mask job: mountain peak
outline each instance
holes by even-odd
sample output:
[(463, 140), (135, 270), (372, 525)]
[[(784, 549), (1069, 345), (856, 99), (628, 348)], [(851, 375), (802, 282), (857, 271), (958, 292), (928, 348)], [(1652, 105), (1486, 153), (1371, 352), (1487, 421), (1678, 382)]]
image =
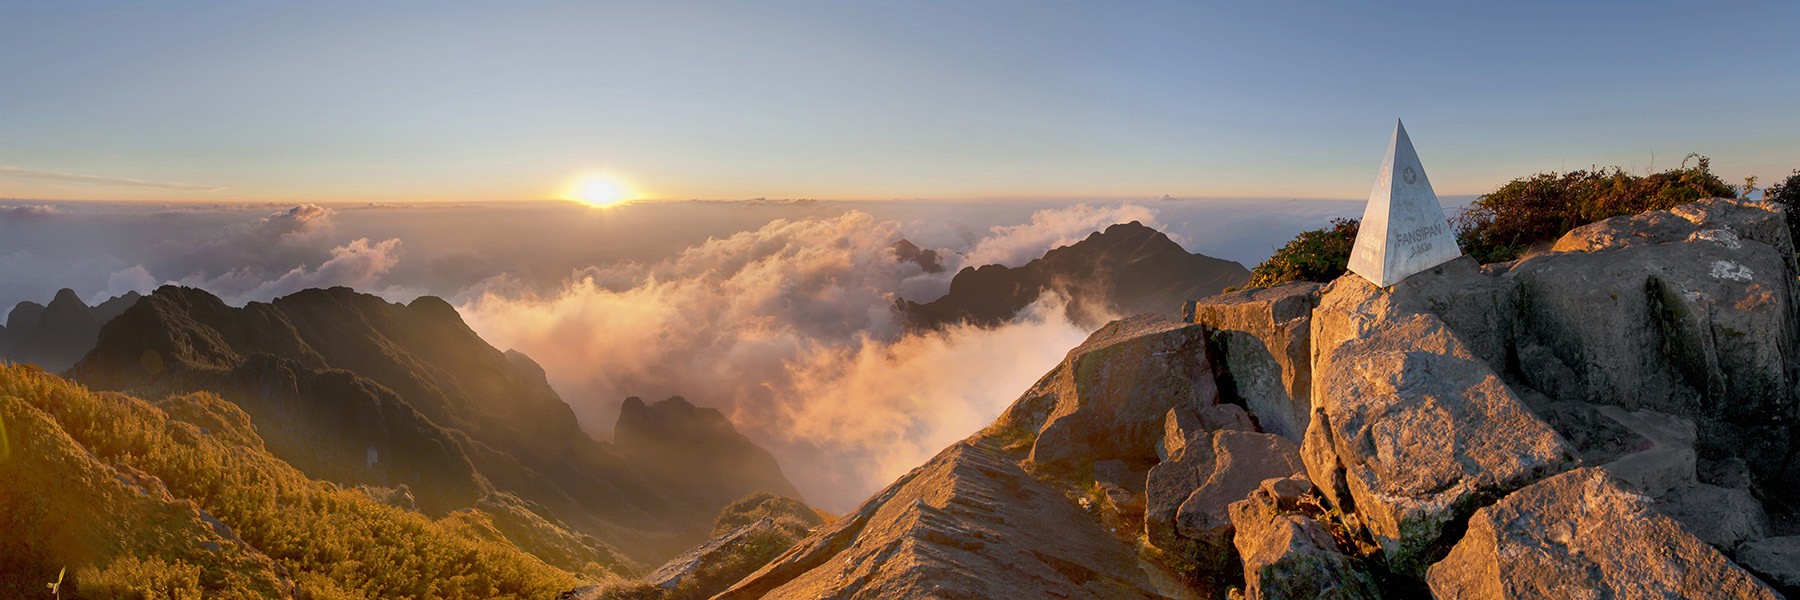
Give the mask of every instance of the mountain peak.
[(1049, 250), (1042, 257), (1018, 268), (994, 264), (963, 267), (952, 280), (949, 293), (935, 301), (922, 304), (903, 300), (896, 304), (909, 326), (927, 329), (958, 323), (993, 326), (1011, 319), (1046, 292), (1056, 292), (1070, 299), (1066, 315), (1079, 324), (1097, 326), (1113, 316), (1150, 312), (1176, 317), (1187, 299), (1211, 295), (1248, 279), (1249, 271), (1235, 262), (1190, 253), (1163, 233), (1138, 221), (1114, 224), (1092, 233), (1078, 243)]
[(909, 240), (901, 239), (892, 246), (893, 250), (897, 259), (903, 262), (910, 262), (918, 265), (927, 273), (939, 273), (945, 270), (939, 259), (938, 251), (921, 248)]
[(61, 307), (66, 308), (78, 307), (84, 309), (88, 307), (74, 290), (69, 288), (61, 288), (55, 295), (48, 307), (53, 308)]

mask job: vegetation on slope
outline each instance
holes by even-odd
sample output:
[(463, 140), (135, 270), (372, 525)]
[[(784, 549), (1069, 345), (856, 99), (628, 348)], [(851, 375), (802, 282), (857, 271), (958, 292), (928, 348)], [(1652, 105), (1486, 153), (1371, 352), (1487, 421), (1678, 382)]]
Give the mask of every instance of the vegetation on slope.
[(550, 566), (494, 536), (468, 535), (469, 515), (437, 522), (417, 513), (379, 503), (362, 492), (311, 479), (268, 453), (238, 407), (206, 393), (175, 396), (155, 404), (125, 395), (94, 392), (29, 366), (0, 365), (0, 425), (6, 445), (0, 458), (0, 530), (14, 532), (0, 540), (0, 597), (40, 596), (61, 567), (70, 567), (63, 597), (257, 598), (288, 595), (325, 598), (487, 598), (492, 597), (547, 598), (578, 583), (575, 574)]
[(1576, 227), (1617, 216), (1670, 208), (1710, 197), (1735, 197), (1740, 192), (1711, 172), (1708, 158), (1690, 154), (1680, 167), (1640, 177), (1616, 167), (1558, 173), (1540, 173), (1512, 180), (1494, 191), (1479, 197), (1463, 214), (1454, 219), (1462, 252), (1484, 263), (1514, 260), (1532, 245), (1551, 242)]
[(688, 554), (675, 559), (652, 576), (660, 575), (672, 567), (681, 572), (679, 580), (670, 585), (668, 579), (660, 583), (669, 587), (658, 587), (657, 581), (639, 581), (602, 586), (576, 596), (604, 600), (702, 600), (716, 595), (776, 559), (824, 522), (825, 516), (801, 501), (767, 492), (755, 492), (728, 505), (717, 517), (710, 541)]
[(1786, 219), (1791, 234), (1795, 234), (1795, 239), (1800, 240), (1800, 170), (1795, 170), (1785, 179), (1770, 185), (1764, 192), (1764, 200), (1781, 204), (1786, 210)]
[(1359, 229), (1360, 220), (1335, 218), (1327, 228), (1307, 231), (1301, 233), (1252, 270), (1251, 278), (1247, 285), (1251, 287), (1264, 287), (1296, 281), (1328, 282), (1341, 276), (1346, 272), (1351, 250)]

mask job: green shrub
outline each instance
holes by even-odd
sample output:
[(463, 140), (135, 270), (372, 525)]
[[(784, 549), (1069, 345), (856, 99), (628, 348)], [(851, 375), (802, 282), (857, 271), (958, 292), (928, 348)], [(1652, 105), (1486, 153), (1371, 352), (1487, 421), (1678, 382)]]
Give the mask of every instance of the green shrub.
[(1615, 167), (1559, 173), (1541, 173), (1516, 179), (1479, 198), (1455, 220), (1461, 251), (1485, 263), (1514, 260), (1533, 245), (1551, 242), (1572, 229), (1607, 218), (1669, 208), (1711, 197), (1737, 197), (1739, 191), (1710, 171), (1710, 160), (1691, 153), (1679, 168), (1642, 176), (1634, 175)]
[(1764, 200), (1781, 205), (1784, 209), (1790, 233), (1794, 235), (1797, 245), (1800, 245), (1800, 169), (1796, 169), (1790, 176), (1769, 186), (1764, 193)]
[(1349, 259), (1359, 228), (1359, 220), (1336, 218), (1331, 221), (1330, 227), (1303, 232), (1253, 269), (1248, 287), (1263, 287), (1295, 281), (1329, 282), (1341, 276), (1346, 272)]

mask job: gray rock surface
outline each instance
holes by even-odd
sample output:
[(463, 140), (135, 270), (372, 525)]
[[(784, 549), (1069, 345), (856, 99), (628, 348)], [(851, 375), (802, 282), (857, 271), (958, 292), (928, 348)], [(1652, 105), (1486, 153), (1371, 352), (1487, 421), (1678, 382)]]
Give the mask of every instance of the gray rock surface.
[(1636, 491), (1655, 497), (1662, 497), (1675, 487), (1696, 482), (1696, 456), (1693, 448), (1696, 437), (1695, 428), (1691, 420), (1646, 410), (1629, 412), (1615, 406), (1595, 406), (1598, 412), (1629, 430), (1643, 441), (1636, 451), (1606, 462), (1601, 467)]
[(1302, 451), (1310, 477), (1334, 504), (1356, 514), (1359, 524), (1383, 549), (1394, 569), (1419, 574), (1446, 544), (1443, 536), (1478, 506), (1535, 481), (1576, 466), (1573, 448), (1525, 406), (1488, 365), (1477, 359), (1438, 317), (1401, 308), (1390, 294), (1357, 277), (1346, 276), (1327, 289), (1314, 318), (1315, 361), (1314, 416)]
[(1473, 514), (1467, 532), (1444, 559), (1431, 566), (1426, 578), (1434, 597), (1474, 599), (1541, 598), (1780, 598), (1775, 592), (1670, 519), (1653, 510), (1648, 499), (1628, 491), (1600, 469), (1585, 468), (1558, 475), (1518, 491)]
[(1800, 410), (1794, 391), (1797, 343), (1793, 246), (1781, 213), (1761, 203), (1714, 199), (1659, 212), (1609, 219), (1571, 231), (1555, 246), (1560, 252), (1520, 260), (1502, 278), (1517, 283), (1520, 297), (1517, 337), (1519, 371), (1526, 383), (1558, 399), (1657, 411), (1693, 420), (1698, 428), (1697, 451), (1701, 457), (1740, 457), (1762, 480), (1791, 480), (1795, 467), (1787, 462), (1794, 443), (1788, 423)]
[(1737, 554), (1739, 564), (1764, 577), (1772, 583), (1790, 588), (1800, 588), (1800, 536), (1784, 536), (1764, 539), (1747, 543), (1740, 548)]
[(1318, 300), (1320, 283), (1297, 282), (1225, 293), (1194, 302), (1188, 310), (1192, 321), (1216, 329), (1215, 343), (1222, 352), (1229, 371), (1220, 374), (1222, 383), (1256, 415), (1264, 431), (1282, 436), (1297, 443), (1302, 439), (1310, 413), (1310, 315)]
[(1691, 534), (1719, 549), (1730, 552), (1745, 542), (1766, 538), (1769, 534), (1769, 520), (1762, 505), (1745, 489), (1724, 487), (1696, 482), (1690, 482), (1670, 490), (1656, 499), (1654, 507), (1657, 511), (1678, 521)]

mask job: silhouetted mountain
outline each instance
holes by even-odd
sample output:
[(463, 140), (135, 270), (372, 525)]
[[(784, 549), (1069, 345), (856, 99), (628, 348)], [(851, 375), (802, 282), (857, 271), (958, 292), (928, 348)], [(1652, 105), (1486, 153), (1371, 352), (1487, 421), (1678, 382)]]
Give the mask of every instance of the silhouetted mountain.
[(615, 428), (615, 445), (622, 455), (660, 480), (668, 482), (685, 496), (724, 506), (742, 496), (734, 490), (753, 489), (785, 496), (798, 496), (798, 492), (785, 480), (773, 456), (737, 432), (729, 420), (716, 409), (697, 407), (679, 395), (666, 400), (648, 405), (637, 397), (626, 398)]
[(927, 273), (940, 273), (945, 269), (939, 261), (939, 256), (935, 250), (923, 249), (908, 240), (903, 239), (892, 246), (896, 256), (901, 262), (909, 262), (917, 264)]
[(1184, 300), (1213, 294), (1248, 280), (1249, 271), (1235, 262), (1190, 253), (1158, 231), (1135, 221), (1108, 227), (1075, 244), (1050, 250), (1041, 258), (1017, 268), (994, 265), (966, 267), (956, 274), (945, 297), (923, 304), (901, 299), (897, 305), (907, 323), (914, 328), (932, 328), (961, 322), (989, 326), (1009, 321), (1046, 291), (1058, 292), (1069, 299), (1068, 316), (1082, 325), (1097, 326), (1106, 316), (1154, 313), (1179, 317)]
[(0, 327), (0, 359), (33, 364), (50, 371), (61, 371), (70, 367), (93, 347), (102, 325), (123, 312), (142, 296), (132, 291), (89, 308), (71, 289), (65, 288), (58, 291), (48, 306), (24, 301), (16, 305), (9, 314), (5, 327)]
[[(164, 286), (103, 327), (96, 348), (70, 372), (90, 387), (154, 393), (212, 390), (242, 407), (253, 419), (273, 453), (315, 477), (352, 485), (407, 486), (418, 508), (433, 515), (482, 503), (496, 504), (614, 544), (652, 564), (707, 535), (709, 521), (722, 505), (753, 491), (793, 492), (777, 467), (736, 478), (697, 481), (657, 464), (639, 464), (655, 456), (627, 455), (582, 433), (569, 406), (549, 387), (542, 369), (522, 353), (499, 351), (479, 338), (448, 303), (428, 295), (403, 306), (345, 288), (305, 290), (270, 302), (232, 307), (202, 290)], [(737, 435), (728, 422), (711, 427)], [(732, 446), (735, 460), (745, 449)]]

